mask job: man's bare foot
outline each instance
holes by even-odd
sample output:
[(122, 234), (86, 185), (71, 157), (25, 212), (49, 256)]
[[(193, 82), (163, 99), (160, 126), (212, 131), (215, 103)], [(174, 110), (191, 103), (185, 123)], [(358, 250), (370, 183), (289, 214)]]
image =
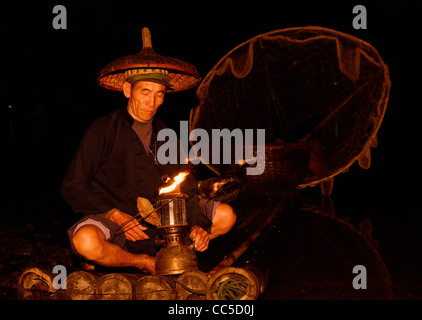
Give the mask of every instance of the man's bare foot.
[(96, 265), (92, 264), (82, 261), (80, 261), (80, 265), (83, 270), (88, 271), (93, 271), (95, 270), (95, 266)]

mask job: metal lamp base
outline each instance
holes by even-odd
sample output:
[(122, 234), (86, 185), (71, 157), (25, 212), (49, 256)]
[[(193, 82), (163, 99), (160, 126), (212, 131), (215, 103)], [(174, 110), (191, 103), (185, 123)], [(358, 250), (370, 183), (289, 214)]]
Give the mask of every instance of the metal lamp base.
[(188, 246), (183, 245), (179, 244), (175, 244), (161, 249), (158, 253), (156, 257), (155, 265), (155, 269), (156, 275), (171, 275), (180, 274), (188, 270), (198, 269), (197, 257), (194, 251)]

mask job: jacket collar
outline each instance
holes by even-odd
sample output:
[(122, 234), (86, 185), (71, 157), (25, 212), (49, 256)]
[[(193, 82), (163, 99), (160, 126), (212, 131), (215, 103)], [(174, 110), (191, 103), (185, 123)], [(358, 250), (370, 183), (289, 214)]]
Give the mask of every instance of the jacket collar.
[[(122, 113), (123, 117), (130, 127), (132, 127), (135, 120), (132, 117), (129, 113), (127, 107), (123, 107), (125, 108), (122, 108)], [(155, 118), (154, 117), (152, 122), (153, 132), (153, 136), (156, 136), (157, 132), (161, 129), (160, 125), (158, 123), (159, 121)]]

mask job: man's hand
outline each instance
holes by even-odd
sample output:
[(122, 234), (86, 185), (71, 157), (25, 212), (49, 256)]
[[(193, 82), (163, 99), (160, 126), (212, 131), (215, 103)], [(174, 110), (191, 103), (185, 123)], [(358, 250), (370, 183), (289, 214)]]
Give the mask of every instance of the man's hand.
[[(119, 210), (117, 210), (108, 218), (113, 222), (121, 226), (122, 224), (127, 223), (122, 227), (125, 233), (126, 239), (133, 242), (139, 240), (145, 240), (150, 238), (143, 231), (149, 229), (143, 226), (135, 219), (131, 216)], [(130, 220), (133, 221), (126, 222)]]
[(208, 247), (210, 239), (209, 235), (205, 230), (198, 226), (195, 226), (191, 228), (190, 237), (191, 239), (194, 243), (194, 247), (195, 251), (203, 252), (204, 251), (208, 249)]
[(155, 275), (155, 258), (147, 255), (141, 254), (137, 256), (139, 256), (141, 260), (141, 263), (138, 265), (136, 266), (140, 269), (141, 269), (145, 270), (154, 275)]

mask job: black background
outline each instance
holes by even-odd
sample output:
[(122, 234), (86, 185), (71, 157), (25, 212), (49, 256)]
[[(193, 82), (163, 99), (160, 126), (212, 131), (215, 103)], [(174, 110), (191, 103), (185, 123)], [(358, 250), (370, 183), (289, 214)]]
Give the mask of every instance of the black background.
[[(313, 25), (335, 29), (358, 37), (373, 45), (389, 67), (392, 85), (386, 114), (378, 135), (380, 145), (372, 151), (372, 167), (365, 171), (355, 164), (348, 173), (342, 174), (336, 179), (333, 196), (337, 206), (361, 216), (370, 211), (376, 216), (409, 216), (420, 215), (419, 200), (420, 181), (419, 158), (420, 60), (419, 45), (421, 34), (417, 21), (417, 13), (409, 1), (397, 0), (378, 2), (337, 1), (291, 2), (278, 1), (196, 2), (156, 2), (152, 5), (145, 1), (128, 2), (120, 1), (87, 1), (78, 0), (10, 4), (1, 8), (0, 30), (1, 46), (0, 101), (3, 163), (1, 167), (3, 186), (1, 212), (1, 220), (18, 221), (31, 215), (37, 219), (70, 219), (71, 213), (59, 195), (62, 178), (85, 128), (95, 119), (125, 104), (123, 94), (104, 89), (97, 84), (96, 78), (102, 68), (111, 61), (122, 56), (139, 52), (142, 46), (141, 29), (145, 26), (151, 30), (153, 47), (157, 53), (178, 58), (195, 64), (202, 78), (230, 50), (239, 44), (259, 34), (289, 27)], [(159, 117), (176, 128), (180, 120), (187, 120), (190, 108), (195, 104), (195, 88), (188, 91), (166, 96), (166, 101), (158, 113)], [(352, 25), (353, 7), (358, 4), (366, 5), (368, 25), (366, 30), (355, 30)], [(52, 12), (54, 5), (63, 4), (67, 10), (67, 30), (55, 30), (51, 24), (55, 16)]]
[[(2, 9), (1, 30), (2, 47), (1, 51), (2, 71), (0, 90), (1, 126), (4, 139), (6, 164), (1, 166), (7, 186), (7, 201), (17, 201), (28, 196), (55, 202), (62, 177), (84, 129), (96, 118), (125, 104), (123, 95), (99, 87), (96, 78), (100, 70), (109, 62), (124, 55), (139, 52), (142, 46), (141, 30), (145, 25), (151, 30), (154, 49), (158, 53), (179, 58), (195, 65), (203, 79), (216, 62), (235, 46), (259, 34), (278, 29), (297, 26), (315, 25), (334, 29), (357, 36), (373, 45), (389, 67), (392, 83), (389, 105), (379, 133), (379, 147), (373, 151), (373, 165), (369, 171), (356, 170), (339, 179), (357, 198), (369, 197), (368, 201), (388, 203), (387, 208), (407, 212), (412, 209), (417, 198), (418, 171), (418, 74), (419, 60), (417, 45), (419, 38), (412, 10), (407, 1), (385, 1), (381, 4), (365, 4), (368, 14), (366, 30), (355, 30), (352, 25), (354, 1), (335, 4), (324, 1), (312, 4), (304, 2), (283, 3), (261, 1), (252, 3), (237, 2), (232, 5), (218, 2), (192, 3), (186, 2), (150, 5), (145, 2), (128, 3), (119, 1), (71, 1), (63, 2), (16, 4)], [(179, 121), (188, 119), (189, 109), (195, 104), (194, 89), (168, 96), (165, 104), (157, 115), (171, 125), (177, 125)], [(51, 12), (56, 4), (66, 5), (67, 13), (67, 30), (55, 30), (51, 24), (56, 15)]]

